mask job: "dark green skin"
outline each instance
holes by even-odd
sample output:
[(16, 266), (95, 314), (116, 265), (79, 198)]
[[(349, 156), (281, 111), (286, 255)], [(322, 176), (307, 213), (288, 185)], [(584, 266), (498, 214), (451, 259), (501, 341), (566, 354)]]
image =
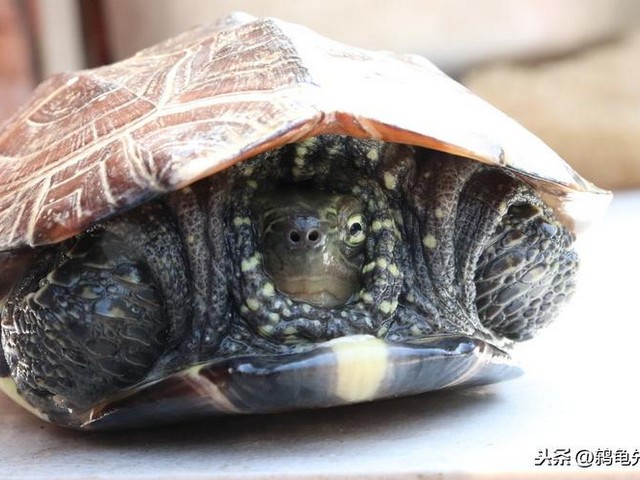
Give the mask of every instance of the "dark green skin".
[[(500, 347), (528, 338), (550, 321), (573, 288), (577, 257), (571, 248), (573, 238), (531, 189), (506, 171), (438, 152), (340, 136), (322, 136), (267, 152), (204, 180), (100, 224), (69, 241), (39, 250), (31, 267), (9, 294), (2, 316), (3, 375), (10, 372), (24, 398), (49, 414), (69, 408), (87, 408), (136, 384), (203, 361), (240, 355), (301, 352), (327, 339), (363, 332), (394, 342), (446, 333), (473, 336)], [(291, 275), (323, 279), (300, 292), (286, 280)]]

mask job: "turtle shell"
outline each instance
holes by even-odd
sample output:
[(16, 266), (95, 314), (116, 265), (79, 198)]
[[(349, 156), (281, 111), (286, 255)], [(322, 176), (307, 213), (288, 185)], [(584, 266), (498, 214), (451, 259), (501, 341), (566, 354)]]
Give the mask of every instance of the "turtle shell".
[(184, 187), (244, 159), (284, 144), (325, 133), (340, 133), (436, 149), (507, 168), (534, 185), (568, 225), (578, 225), (597, 217), (608, 203), (609, 195), (583, 179), (537, 137), (442, 73), (422, 57), (368, 51), (346, 46), (322, 37), (305, 28), (275, 20), (233, 16), (215, 26), (203, 26), (140, 52), (128, 60), (98, 69), (54, 76), (38, 87), (29, 103), (0, 130), (0, 251), (59, 242), (82, 231), (94, 223), (161, 194)]
[[(159, 196), (180, 189), (262, 152), (322, 134), (340, 134), (439, 150), (503, 168), (533, 187), (567, 227), (574, 230), (602, 213), (610, 196), (581, 177), (539, 139), (445, 75), (422, 57), (361, 50), (326, 39), (301, 26), (236, 13), (215, 25), (203, 26), (142, 51), (130, 59), (106, 67), (54, 76), (38, 86), (30, 102), (0, 129), (0, 299), (14, 276), (18, 276), (32, 248), (64, 241), (99, 222)], [(139, 385), (88, 409), (53, 418), (46, 412), (34, 411), (45, 419), (76, 428), (112, 427), (171, 420), (202, 413), (268, 412), (333, 405), (417, 393), (459, 384), (476, 385), (519, 375), (508, 354), (484, 340), (466, 335), (440, 335), (397, 344), (367, 335), (356, 335), (327, 341), (301, 353), (237, 357), (212, 360)], [(1, 387), (24, 404), (0, 359)]]

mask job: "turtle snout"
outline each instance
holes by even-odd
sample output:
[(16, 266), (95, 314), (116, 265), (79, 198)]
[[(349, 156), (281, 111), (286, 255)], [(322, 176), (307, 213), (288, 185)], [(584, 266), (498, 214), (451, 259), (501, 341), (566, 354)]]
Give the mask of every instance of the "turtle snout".
[(284, 229), (286, 233), (286, 239), (287, 243), (291, 249), (300, 250), (320, 248), (324, 244), (326, 236), (326, 229), (320, 222), (315, 219), (310, 219), (304, 218), (302, 219), (295, 219)]

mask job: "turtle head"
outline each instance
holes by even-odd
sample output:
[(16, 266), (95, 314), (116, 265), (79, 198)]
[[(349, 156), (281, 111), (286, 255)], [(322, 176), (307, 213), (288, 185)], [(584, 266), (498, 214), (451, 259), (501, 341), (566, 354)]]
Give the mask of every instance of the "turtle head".
[(265, 270), (278, 290), (293, 299), (320, 307), (331, 308), (347, 303), (361, 287), (361, 272), (364, 260), (364, 248), (367, 235), (367, 227), (364, 207), (359, 199), (352, 195), (336, 194), (315, 190), (304, 190), (298, 186), (264, 194), (257, 202), (258, 225)]

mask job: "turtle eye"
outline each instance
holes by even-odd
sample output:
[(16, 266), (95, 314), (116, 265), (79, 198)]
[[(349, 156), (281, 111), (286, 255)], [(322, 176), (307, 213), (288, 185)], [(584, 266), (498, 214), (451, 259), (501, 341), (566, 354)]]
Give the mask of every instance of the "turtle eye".
[(347, 223), (347, 228), (348, 232), (347, 239), (347, 243), (351, 246), (355, 246), (359, 245), (364, 242), (366, 238), (365, 223), (365, 219), (363, 215), (359, 214), (354, 214), (348, 218)]

